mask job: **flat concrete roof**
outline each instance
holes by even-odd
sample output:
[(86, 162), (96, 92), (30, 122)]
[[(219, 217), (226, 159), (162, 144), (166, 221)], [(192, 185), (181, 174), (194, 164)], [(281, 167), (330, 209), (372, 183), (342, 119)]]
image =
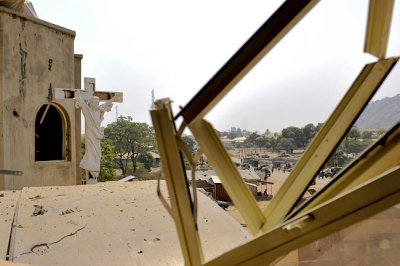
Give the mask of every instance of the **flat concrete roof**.
[[(6, 192), (1, 200), (1, 214), (9, 208), (7, 223), (0, 227), (8, 229), (1, 233), (3, 259), (9, 237), (9, 230), (16, 210), (10, 256), (13, 262), (40, 265), (183, 265), (183, 259), (174, 222), (162, 205), (156, 194), (157, 181), (138, 181), (134, 182), (110, 182), (91, 185), (56, 187), (35, 187), (25, 188), (19, 192)], [(198, 223), (201, 241), (206, 261), (252, 239), (248, 232), (227, 213), (214, 202), (201, 193), (198, 193), (199, 206)], [(168, 198), (165, 182), (162, 182), (163, 195)], [(20, 194), (19, 205), (17, 200)]]
[(22, 191), (2, 191), (0, 194), (0, 208), (1, 212), (0, 227), (0, 253), (1, 259), (5, 259), (7, 254), (8, 247), (10, 235), (12, 227), (13, 220), (17, 204), (18, 204), (18, 199)]

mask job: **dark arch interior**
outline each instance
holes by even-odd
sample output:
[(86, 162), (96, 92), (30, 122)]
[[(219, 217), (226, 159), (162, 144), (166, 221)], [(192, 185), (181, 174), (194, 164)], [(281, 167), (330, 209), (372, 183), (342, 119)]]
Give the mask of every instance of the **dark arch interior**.
[[(43, 161), (58, 160), (62, 160), (63, 142), (63, 131), (62, 118), (57, 108), (52, 105), (50, 105), (46, 114), (45, 112), (47, 105), (43, 105), (38, 112), (36, 117), (35, 126), (35, 161)], [(41, 124), (40, 121), (45, 113), (45, 116)]]

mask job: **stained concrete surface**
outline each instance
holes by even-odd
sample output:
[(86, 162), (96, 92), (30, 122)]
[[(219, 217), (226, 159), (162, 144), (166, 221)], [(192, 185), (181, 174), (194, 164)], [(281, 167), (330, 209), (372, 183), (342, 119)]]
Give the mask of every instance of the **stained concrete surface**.
[(21, 191), (4, 191), (0, 193), (0, 250), (0, 258), (5, 259), (7, 254), (10, 235), (15, 211)]
[[(22, 189), (16, 221), (13, 250), (11, 255), (14, 262), (40, 265), (183, 265), (183, 259), (174, 223), (156, 195), (156, 181), (136, 181), (124, 183), (112, 182), (94, 185), (54, 187), (31, 187)], [(235, 247), (248, 241), (252, 238), (235, 220), (211, 200), (199, 192), (199, 208), (198, 221), (202, 246), (207, 261)], [(163, 182), (163, 194), (167, 197), (166, 187)]]
[[(23, 171), (23, 177), (12, 175), (0, 175), (0, 190), (20, 190), (24, 187), (33, 186), (56, 185), (75, 185), (80, 177), (79, 161), (80, 157), (80, 142), (81, 134), (80, 123), (81, 111), (76, 109), (73, 101), (57, 100), (51, 100), (51, 105), (57, 108), (59, 119), (51, 119), (48, 115), (40, 124), (51, 123), (53, 127), (50, 133), (54, 133), (58, 121), (62, 122), (63, 140), (57, 145), (63, 154), (55, 156), (49, 151), (56, 148), (50, 144), (50, 139), (40, 135), (35, 122), (43, 117), (39, 113), (40, 108), (49, 104), (54, 88), (74, 88), (76, 81), (75, 77), (80, 79), (79, 62), (74, 56), (74, 44), (75, 32), (13, 11), (4, 7), (0, 7), (0, 37), (1, 41), (0, 50), (1, 55), (0, 66), (1, 98), (0, 113), (2, 114), (0, 126), (0, 148), (0, 168), (13, 169)], [(37, 157), (38, 154), (46, 154), (46, 160)], [(42, 145), (37, 145), (41, 136), (44, 141)], [(61, 145), (65, 141), (69, 145)]]

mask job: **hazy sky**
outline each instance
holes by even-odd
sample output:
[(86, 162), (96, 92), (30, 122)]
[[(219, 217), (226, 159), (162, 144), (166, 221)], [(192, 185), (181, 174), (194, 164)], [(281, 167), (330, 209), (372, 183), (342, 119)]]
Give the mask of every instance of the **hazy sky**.
[[(151, 123), (149, 112), (151, 101), (151, 91), (154, 90), (156, 99), (168, 97), (174, 101), (174, 112), (178, 113), (178, 106), (184, 106), (275, 10), (283, 1), (270, 0), (264, 1), (207, 0), (197, 1), (157, 0), (135, 1), (122, 0), (116, 1), (92, 0), (32, 0), (39, 18), (76, 31), (75, 53), (83, 54), (82, 76), (96, 78), (96, 89), (120, 91), (124, 92), (124, 104), (118, 104), (118, 115), (132, 116), (135, 121)], [(263, 132), (267, 129), (278, 131), (287, 126), (303, 126), (309, 123), (324, 122), (366, 63), (375, 61), (374, 57), (363, 53), (363, 47), (368, 0), (322, 0), (206, 117), (219, 130), (227, 130), (232, 126), (254, 131)], [(388, 56), (400, 56), (400, 6), (398, 0), (395, 7), (389, 44)], [(400, 66), (396, 66), (375, 99), (400, 94)], [(104, 125), (115, 120), (116, 112), (115, 108), (105, 116)]]

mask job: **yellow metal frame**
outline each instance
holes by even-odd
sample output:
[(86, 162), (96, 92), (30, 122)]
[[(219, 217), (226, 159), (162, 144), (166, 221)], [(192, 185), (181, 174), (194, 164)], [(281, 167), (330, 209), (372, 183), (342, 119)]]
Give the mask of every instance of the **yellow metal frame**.
[(308, 211), (285, 222), (274, 228), (267, 233), (250, 242), (228, 252), (206, 264), (207, 266), (220, 265), (267, 265), (291, 251), (346, 227), (373, 215), (400, 202), (400, 183), (398, 179), (400, 175), (400, 167), (396, 166), (388, 171), (383, 173), (370, 181), (330, 200)]
[(175, 222), (184, 258), (187, 265), (201, 265), (204, 260), (199, 237), (197, 226), (195, 222), (192, 203), (190, 193), (184, 168), (182, 155), (178, 147), (177, 135), (174, 124), (169, 100), (165, 99), (157, 101), (150, 112), (156, 136), (164, 176), (166, 180), (171, 207), (168, 210)]
[(384, 58), (386, 54), (392, 16), (394, 3), (394, 0), (370, 0), (367, 28), (366, 34), (365, 41), (364, 51), (373, 55), (379, 58)]
[(258, 233), (265, 221), (265, 218), (257, 204), (255, 199), (248, 188), (236, 167), (229, 156), (226, 152), (219, 138), (210, 124), (204, 120), (201, 120), (194, 123), (189, 127), (202, 150), (213, 168), (222, 182), (225, 189), (236, 206), (239, 210), (243, 218), (252, 232), (254, 234)]
[[(207, 112), (221, 100), (230, 90), (317, 2), (312, 0), (288, 0), (271, 17), (205, 86), (174, 119), (171, 112), (169, 99), (157, 100), (151, 111), (151, 115), (159, 148), (163, 170), (167, 183), (171, 206), (167, 206), (165, 198), (159, 195), (175, 222), (186, 265), (263, 265), (271, 263), (293, 250), (364, 219), (400, 202), (400, 184), (398, 180), (400, 173), (400, 130), (399, 124), (345, 169), (339, 173), (338, 177), (301, 206), (296, 206), (297, 202), (353, 124), (397, 62), (398, 58), (384, 59), (393, 6), (393, 1), (371, 0), (365, 44), (365, 50), (380, 58), (377, 62), (366, 65), (330, 117), (324, 125), (264, 212), (258, 206), (215, 132), (211, 124), (203, 119)], [(195, 138), (221, 180), (226, 190), (254, 235), (261, 233), (255, 239), (224, 254), (209, 262), (204, 262), (196, 224), (196, 209), (192, 201), (182, 159), (182, 153), (188, 154), (181, 139), (181, 133), (186, 125), (192, 132)], [(180, 116), (184, 120), (180, 130), (176, 132), (175, 121)], [(387, 39), (377, 42), (383, 35)], [(189, 158), (192, 163), (196, 160)]]
[(381, 60), (376, 63), (366, 65), (348, 91), (342, 100), (305, 152), (271, 202), (264, 214), (268, 219), (264, 226), (263, 231), (269, 230), (282, 221), (302, 195), (329, 157), (329, 156), (349, 129), (368, 102), (374, 94), (395, 64), (399, 58)]
[(399, 154), (400, 148), (400, 124), (398, 124), (376, 143), (362, 154), (345, 169), (341, 171), (335, 179), (327, 186), (322, 190), (309, 202), (299, 210), (294, 213), (296, 216), (321, 204), (335, 197), (335, 196), (345, 192), (363, 184), (374, 178), (380, 174), (400, 164), (400, 158)]

